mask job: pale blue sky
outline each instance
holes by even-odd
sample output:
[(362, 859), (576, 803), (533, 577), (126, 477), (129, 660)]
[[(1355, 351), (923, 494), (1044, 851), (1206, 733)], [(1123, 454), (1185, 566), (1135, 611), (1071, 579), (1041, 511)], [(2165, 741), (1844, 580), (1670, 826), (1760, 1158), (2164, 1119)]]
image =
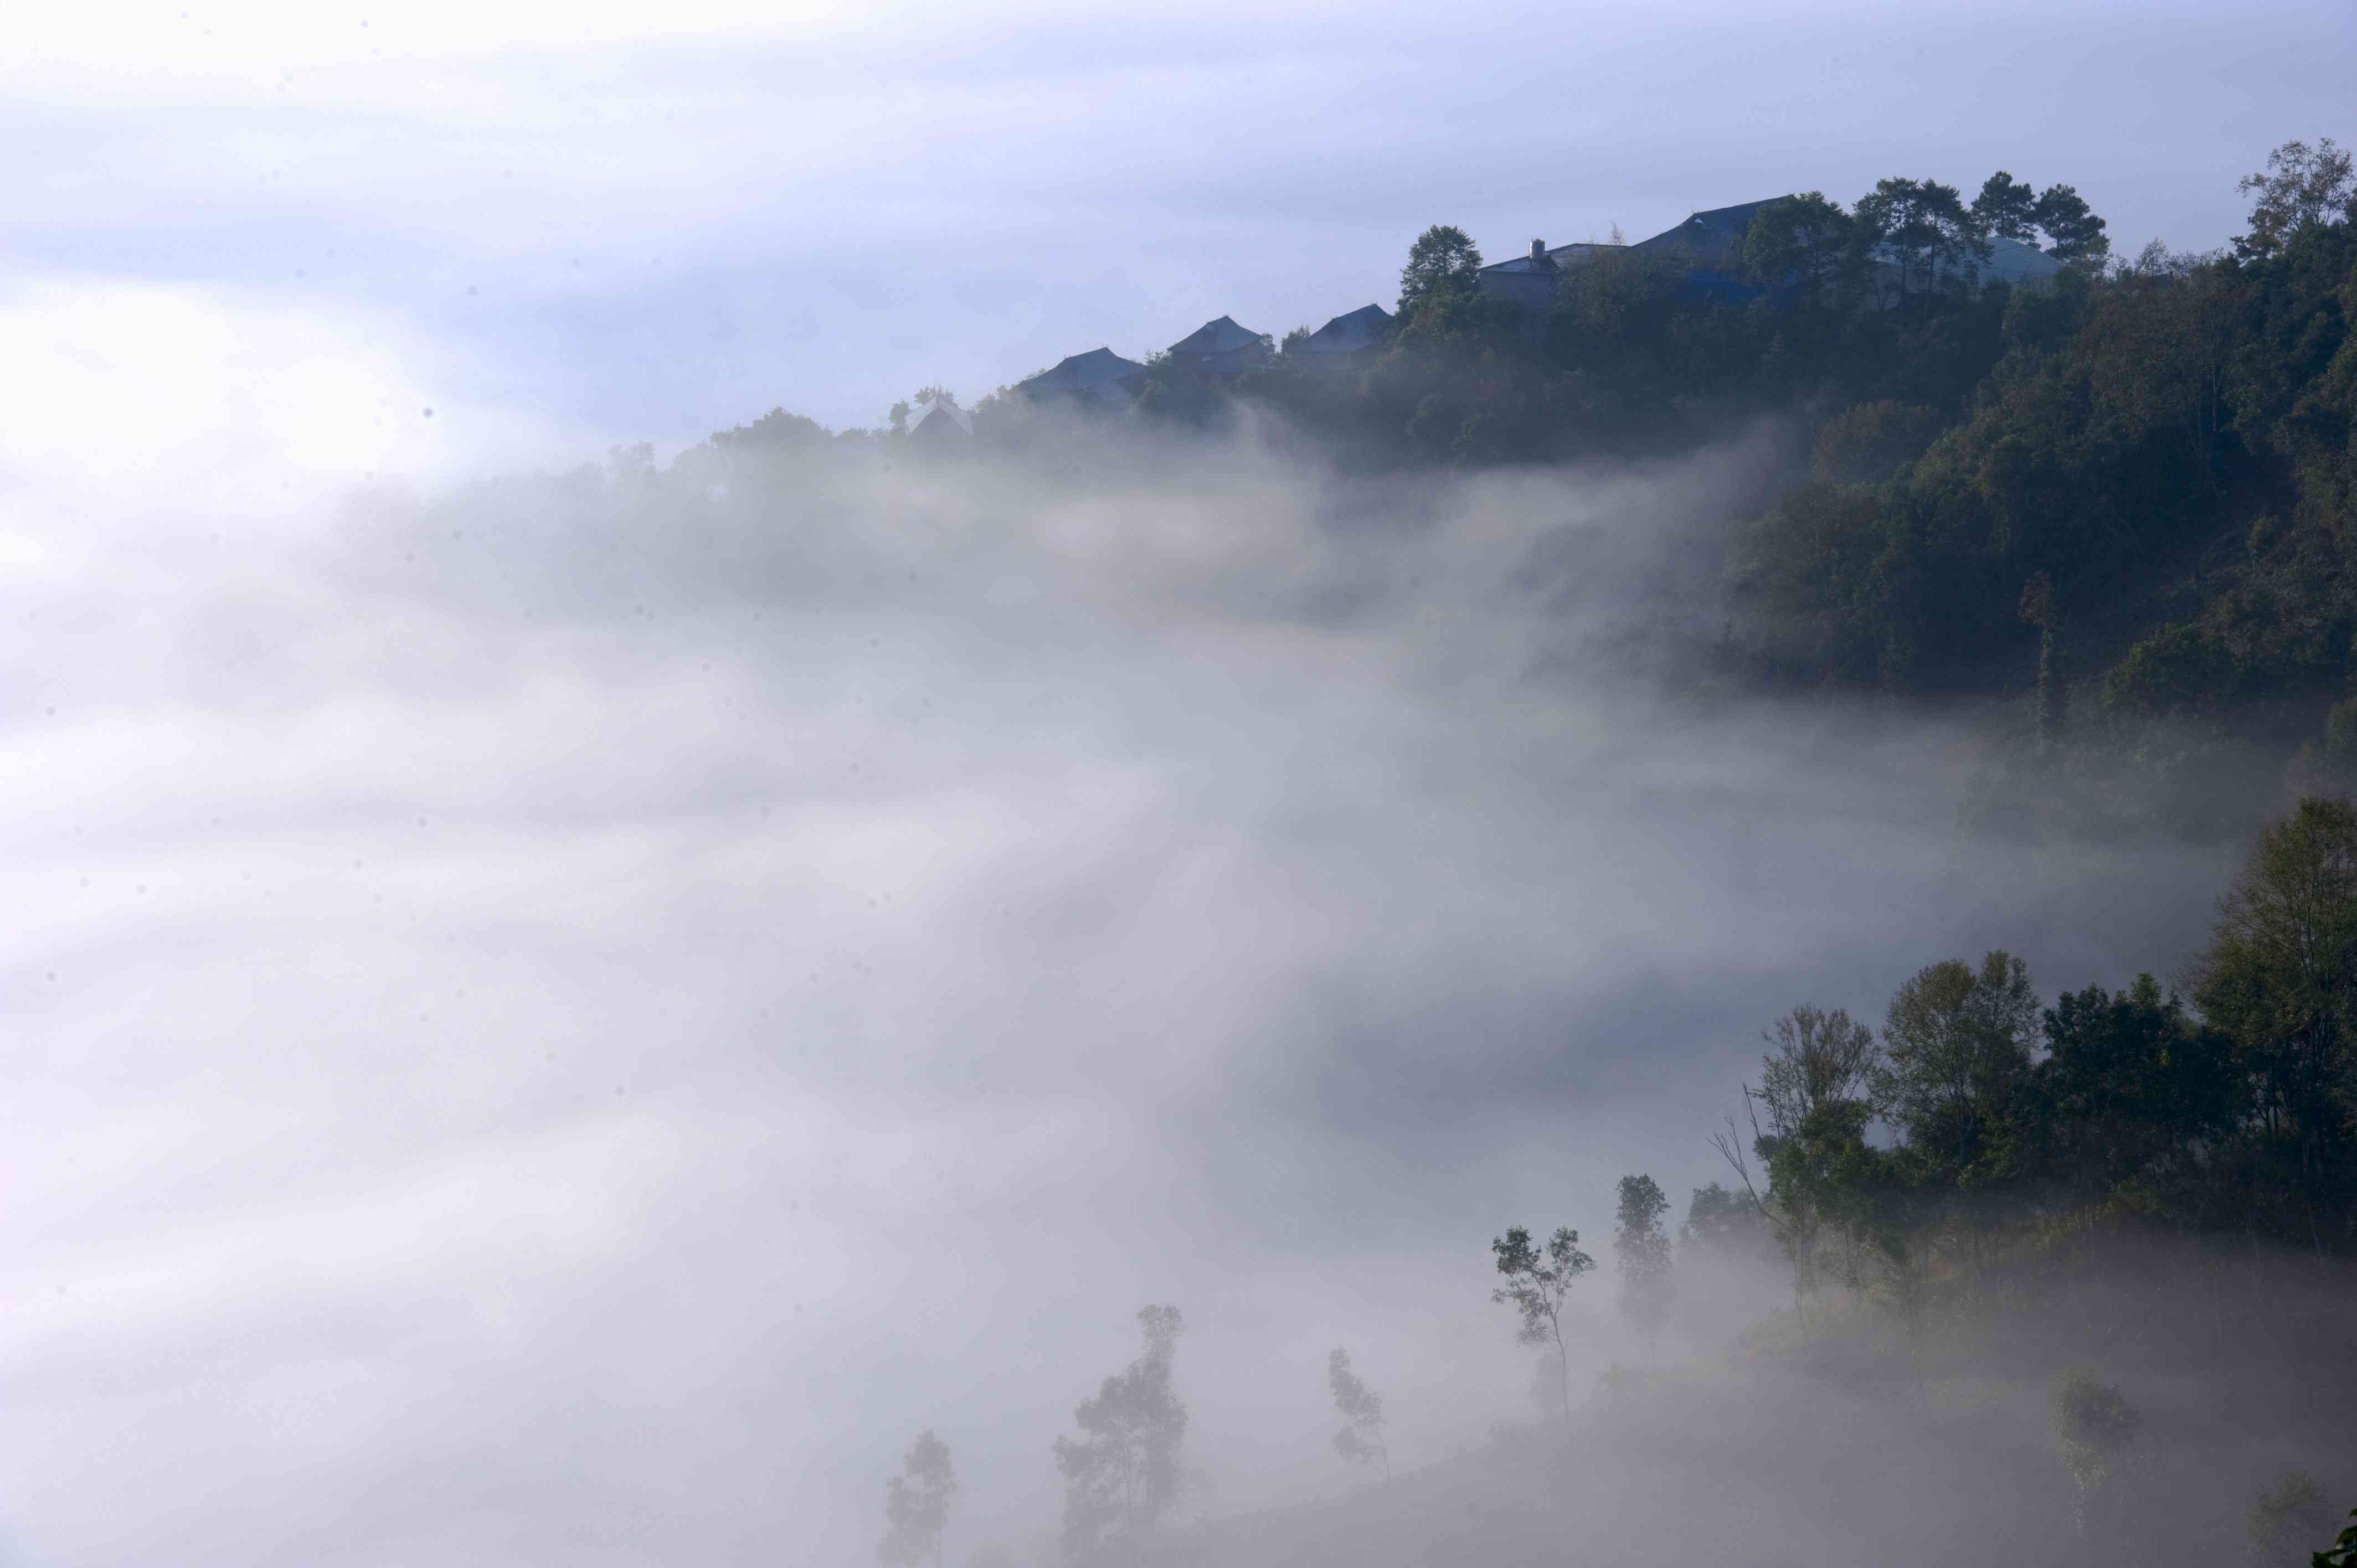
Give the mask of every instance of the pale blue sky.
[(1886, 172), (1974, 183), (1994, 168), (2078, 185), (2129, 251), (2157, 234), (2183, 249), (2222, 243), (2240, 212), (2233, 183), (2284, 138), (2331, 134), (2349, 113), (2357, 16), (2346, 4), (1809, 6), (1501, 4), (1460, 7), (950, 5), (907, 9), (321, 5), (302, 16), (177, 1), (38, 19), (0, 68), (6, 101), (0, 254), (14, 270), (218, 285), (363, 307), (451, 350), (452, 399), (524, 402), (587, 436), (678, 441), (781, 403), (836, 424), (874, 421), (894, 397), (934, 381), (971, 396), (1099, 342), (1138, 355), (1223, 312), (1273, 333), (1392, 295), (1405, 244), (1426, 222), (1458, 222), (1492, 255), (1621, 228), (1637, 238), (1700, 208), (1811, 186), (1847, 200)]

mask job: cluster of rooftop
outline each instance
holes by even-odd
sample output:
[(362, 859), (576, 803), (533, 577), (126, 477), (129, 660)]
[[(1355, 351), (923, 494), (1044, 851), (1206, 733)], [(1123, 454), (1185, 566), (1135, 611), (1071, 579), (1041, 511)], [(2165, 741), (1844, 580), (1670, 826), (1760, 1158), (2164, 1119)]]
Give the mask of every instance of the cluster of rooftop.
[[(1536, 329), (1563, 274), (1620, 253), (1654, 256), (1681, 268), (1688, 291), (1734, 303), (1748, 302), (1768, 292), (1744, 278), (1740, 263), (1743, 237), (1757, 212), (1780, 197), (1693, 213), (1679, 225), (1632, 244), (1584, 242), (1550, 247), (1534, 239), (1528, 252), (1482, 268), (1477, 276), (1481, 293), (1525, 307), (1525, 319)], [(1034, 401), (1066, 398), (1090, 403), (1125, 403), (1137, 393), (1147, 366), (1102, 347), (1068, 358), (1014, 389)], [(1175, 365), (1215, 379), (1239, 375), (1265, 365), (1275, 357), (1271, 338), (1222, 315), (1170, 346), (1166, 354)], [(1371, 304), (1329, 319), (1322, 328), (1287, 344), (1286, 353), (1312, 367), (1341, 367), (1362, 362), (1383, 345), (1394, 317), (1379, 305)], [(1992, 236), (1989, 255), (1976, 269), (1981, 279), (2018, 285), (2040, 283), (2059, 274), (2063, 263), (2022, 241)], [(1902, 274), (1892, 280), (1896, 293), (1914, 285)], [(1878, 257), (1876, 270), (1899, 270)]]

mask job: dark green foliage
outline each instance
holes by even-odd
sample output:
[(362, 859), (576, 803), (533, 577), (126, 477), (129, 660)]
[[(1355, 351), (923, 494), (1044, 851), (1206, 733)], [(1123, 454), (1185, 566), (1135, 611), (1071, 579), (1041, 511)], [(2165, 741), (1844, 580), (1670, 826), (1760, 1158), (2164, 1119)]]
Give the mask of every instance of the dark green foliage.
[[(1898, 988), (1879, 1042), (1842, 1015), (1797, 1008), (1771, 1032), (1760, 1086), (1745, 1088), (1766, 1191), (1698, 1190), (1685, 1227), (1688, 1246), (1731, 1251), (1763, 1221), (1792, 1269), (1797, 1305), (1833, 1283), (1911, 1314), (1939, 1271), (1975, 1266), (1985, 1235), (2011, 1226), (2034, 1236), (2058, 1221), (2081, 1228), (2103, 1214), (2190, 1231), (2274, 1238), (2328, 1254), (2357, 1250), (2357, 806), (2334, 798), (2305, 800), (2264, 834), (2222, 900), (2212, 940), (2190, 968), (2194, 1010), (2147, 973), (2118, 993), (2092, 985), (2041, 1008), (2023, 963), (2003, 952), (1928, 965)], [(1749, 1188), (1751, 1172), (1729, 1135), (1712, 1139)]]
[(2038, 998), (2020, 959), (1992, 950), (1976, 969), (1953, 960), (1928, 966), (1902, 984), (1890, 1004), (1884, 1029), (1885, 1065), (1874, 1079), (1876, 1111), (1904, 1138), (1917, 1156), (1961, 1177), (1972, 1175), (1990, 1153), (1995, 1133), (2018, 1087), (2030, 1071), (2033, 1035), (2039, 1020)]
[(2048, 252), (2061, 261), (2086, 265), (2100, 265), (2110, 254), (2105, 221), (2093, 213), (2085, 200), (2069, 185), (2056, 185), (2039, 194), (2032, 211), (2032, 221), (2049, 238)]
[(1932, 294), (1948, 285), (1960, 289), (1969, 285), (1989, 256), (1984, 229), (1954, 187), (1937, 181), (1894, 177), (1884, 179), (1857, 203), (1855, 220), (1870, 243), (1881, 249), (1898, 265), (1900, 288), (1910, 293)]
[(2005, 1174), (2039, 1180), (2083, 1197), (2120, 1199), (2148, 1212), (2167, 1212), (2200, 1199), (2202, 1158), (2238, 1123), (2240, 1090), (2230, 1045), (2222, 1036), (2189, 1019), (2177, 997), (2164, 994), (2150, 975), (2143, 975), (2129, 989), (2114, 994), (2098, 986), (2063, 995), (2042, 1015), (2047, 1055), (2020, 1084), (2007, 1113)]
[(2357, 1509), (2352, 1509), (2351, 1516), (2352, 1522), (2341, 1530), (2331, 1547), (2313, 1554), (2311, 1558), (2312, 1568), (2357, 1568)]
[(2217, 934), (2196, 963), (2194, 998), (2208, 1022), (2231, 1040), (2236, 1066), (2251, 1097), (2250, 1153), (2281, 1198), (2284, 1228), (2304, 1227), (2321, 1250), (2331, 1213), (2346, 1208), (2352, 1181), (2352, 1107), (2357, 1107), (2357, 812), (2346, 799), (2308, 800), (2263, 835), (2246, 868), (2222, 902)]
[(1408, 261), (1402, 272), (1397, 314), (1405, 321), (1427, 301), (1472, 293), (1483, 261), (1478, 249), (1463, 231), (1449, 225), (1436, 225), (1427, 229), (1411, 246)]
[(2248, 258), (2262, 259), (2274, 256), (2319, 226), (2357, 219), (2357, 173), (2352, 173), (2352, 156), (2328, 136), (2313, 147), (2298, 139), (2281, 145), (2270, 155), (2266, 171), (2244, 177), (2237, 188), (2254, 198), (2249, 232), (2236, 241), (2238, 252)]
[(1827, 422), (1817, 435), (1811, 472), (1817, 478), (1843, 484), (1878, 484), (1889, 480), (1899, 468), (1921, 456), (1946, 424), (1936, 409), (1885, 400), (1860, 404)]
[(1746, 280), (1764, 288), (1787, 290), (1792, 303), (1821, 308), (1835, 307), (1855, 292), (1863, 273), (1864, 259), (1858, 225), (1839, 205), (1813, 190), (1768, 204), (1755, 216), (1744, 236), (1741, 268)]
[(2018, 240), (2030, 240), (2037, 226), (2038, 198), (2030, 185), (2016, 181), (2007, 171), (1999, 171), (1989, 177), (1972, 204), (1971, 213), (1986, 232)]

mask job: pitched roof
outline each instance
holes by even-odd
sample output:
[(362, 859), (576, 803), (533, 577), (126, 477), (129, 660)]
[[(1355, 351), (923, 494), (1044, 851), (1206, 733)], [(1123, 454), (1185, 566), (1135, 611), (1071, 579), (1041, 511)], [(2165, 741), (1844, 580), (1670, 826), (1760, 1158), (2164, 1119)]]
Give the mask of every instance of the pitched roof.
[(1034, 397), (1062, 392), (1103, 397), (1116, 394), (1127, 378), (1142, 373), (1146, 366), (1102, 348), (1068, 357), (1049, 370), (1018, 383), (1016, 389)]
[(1696, 211), (1677, 226), (1633, 244), (1632, 250), (1684, 253), (1703, 261), (1730, 255), (1739, 242), (1741, 235), (1760, 209), (1785, 197), (1778, 196), (1719, 209)]
[(1604, 254), (1628, 249), (1627, 244), (1604, 242), (1585, 242), (1569, 243), (1551, 248), (1547, 252), (1548, 258), (1560, 268), (1567, 269), (1590, 263)]
[(1175, 355), (1208, 355), (1239, 349), (1262, 341), (1265, 336), (1243, 328), (1225, 315), (1204, 324), (1191, 334), (1170, 346), (1169, 352)]
[(1394, 317), (1379, 305), (1372, 304), (1332, 318), (1314, 333), (1294, 344), (1294, 351), (1318, 354), (1349, 354), (1375, 347), (1380, 344)]
[(2025, 242), (1993, 235), (1989, 241), (1991, 254), (1988, 262), (1982, 270), (1985, 276), (2011, 283), (2042, 282), (2062, 272), (2064, 263)]
[(1550, 252), (1539, 255), (1521, 254), (1505, 261), (1487, 265), (1480, 270), (1484, 274), (1551, 274), (1558, 270)]
[(947, 403), (937, 401), (931, 404), (912, 429), (912, 434), (924, 433), (930, 427), (935, 435), (945, 435), (953, 430), (959, 434), (971, 436), (974, 431), (973, 417), (970, 412)]

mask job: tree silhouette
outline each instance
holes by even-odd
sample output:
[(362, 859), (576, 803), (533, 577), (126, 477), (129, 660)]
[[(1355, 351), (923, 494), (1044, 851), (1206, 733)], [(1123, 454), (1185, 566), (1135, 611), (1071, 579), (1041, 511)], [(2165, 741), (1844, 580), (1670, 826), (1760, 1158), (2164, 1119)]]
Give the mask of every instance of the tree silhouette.
[(1062, 1545), (1074, 1563), (1098, 1563), (1137, 1552), (1143, 1540), (1178, 1496), (1183, 1478), (1179, 1453), (1189, 1418), (1172, 1384), (1172, 1357), (1184, 1323), (1175, 1305), (1147, 1305), (1136, 1315), (1144, 1342), (1141, 1352), (1123, 1371), (1104, 1379), (1097, 1394), (1076, 1407), (1075, 1419), (1082, 1436), (1057, 1438), (1053, 1452), (1066, 1485)]
[(938, 1568), (950, 1503), (957, 1488), (949, 1447), (930, 1429), (920, 1434), (902, 1462), (901, 1472), (888, 1478), (886, 1488), (886, 1531), (878, 1546), (877, 1560), (888, 1568), (916, 1568), (929, 1560)]
[(1338, 1412), (1343, 1418), (1344, 1425), (1336, 1432), (1333, 1441), (1336, 1451), (1349, 1461), (1382, 1465), (1387, 1479), (1391, 1471), (1383, 1429), (1386, 1422), (1382, 1397), (1371, 1390), (1353, 1370), (1347, 1349), (1338, 1347), (1329, 1353), (1327, 1380)]
[(1620, 1279), (1621, 1311), (1645, 1336), (1650, 1354), (1656, 1354), (1659, 1332), (1667, 1315), (1674, 1286), (1673, 1244), (1662, 1223), (1671, 1203), (1650, 1176), (1636, 1175), (1620, 1177), (1615, 1251)]
[(1562, 1331), (1562, 1310), (1569, 1290), (1581, 1275), (1594, 1269), (1594, 1259), (1579, 1249), (1577, 1231), (1559, 1227), (1541, 1250), (1526, 1228), (1514, 1227), (1491, 1243), (1497, 1270), (1508, 1282), (1493, 1290), (1492, 1302), (1512, 1305), (1520, 1316), (1518, 1341), (1534, 1347), (1552, 1345), (1558, 1359), (1558, 1390), (1562, 1412), (1567, 1428), (1569, 1422), (1567, 1356)]

